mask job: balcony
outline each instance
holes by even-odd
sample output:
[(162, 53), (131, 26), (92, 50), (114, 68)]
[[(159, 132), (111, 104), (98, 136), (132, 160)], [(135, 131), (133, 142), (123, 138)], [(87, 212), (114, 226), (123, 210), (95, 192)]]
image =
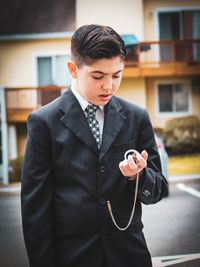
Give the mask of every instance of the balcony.
[(139, 43), (135, 45), (131, 48), (127, 48), (128, 53), (124, 72), (122, 77), (141, 77), (180, 76), (193, 76), (200, 75), (200, 39), (195, 40), (183, 40), (151, 41)]
[(11, 123), (18, 122), (18, 123), (22, 122), (26, 122), (28, 117), (29, 113), (50, 102), (62, 94), (62, 92), (66, 90), (66, 87), (62, 87), (57, 86), (53, 86), (22, 88), (6, 88), (6, 110), (7, 122)]

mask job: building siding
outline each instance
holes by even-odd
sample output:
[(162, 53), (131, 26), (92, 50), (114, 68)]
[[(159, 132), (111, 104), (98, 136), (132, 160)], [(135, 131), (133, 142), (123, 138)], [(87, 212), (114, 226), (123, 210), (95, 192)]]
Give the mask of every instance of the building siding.
[(194, 89), (192, 92), (192, 109), (193, 115), (198, 116), (200, 119), (200, 89), (199, 87), (198, 92), (194, 92)]
[(143, 78), (126, 78), (128, 79), (123, 79), (120, 87), (116, 95), (123, 98), (128, 101), (136, 104), (142, 106), (140, 107), (146, 108), (146, 100), (147, 102), (146, 96), (145, 79)]
[(108, 25), (112, 27), (121, 34), (126, 33), (134, 33), (139, 39), (143, 39), (143, 0), (127, 0), (123, 1), (119, 0), (109, 0), (95, 1), (95, 5), (93, 0), (77, 0), (76, 11), (76, 26), (79, 27), (85, 24), (95, 23), (99, 24)]
[(70, 40), (65, 39), (61, 40), (50, 40), (22, 41), (18, 41), (0, 42), (0, 85), (7, 87), (25, 87), (36, 86), (35, 71), (36, 73), (34, 59), (35, 55), (40, 53), (45, 54), (59, 52), (69, 54), (70, 48)]

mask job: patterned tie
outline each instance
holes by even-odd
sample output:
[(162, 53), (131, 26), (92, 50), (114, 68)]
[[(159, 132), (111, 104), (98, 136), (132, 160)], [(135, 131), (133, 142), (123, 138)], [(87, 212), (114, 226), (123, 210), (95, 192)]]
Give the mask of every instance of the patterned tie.
[(87, 115), (86, 117), (90, 127), (95, 139), (98, 146), (99, 149), (100, 147), (100, 135), (99, 124), (95, 116), (96, 114), (96, 112), (98, 108), (98, 106), (92, 105), (91, 104), (86, 107), (85, 111)]

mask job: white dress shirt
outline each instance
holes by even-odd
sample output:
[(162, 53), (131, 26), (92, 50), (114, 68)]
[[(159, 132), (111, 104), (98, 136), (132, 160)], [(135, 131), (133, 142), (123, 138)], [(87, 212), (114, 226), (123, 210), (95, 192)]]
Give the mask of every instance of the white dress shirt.
[[(96, 112), (96, 118), (99, 124), (100, 136), (100, 143), (102, 143), (103, 128), (104, 120), (104, 106), (99, 106), (99, 107)], [(72, 92), (78, 101), (85, 115), (86, 117), (87, 115), (85, 111), (86, 108), (90, 103), (77, 91), (74, 87), (72, 83), (71, 90)]]

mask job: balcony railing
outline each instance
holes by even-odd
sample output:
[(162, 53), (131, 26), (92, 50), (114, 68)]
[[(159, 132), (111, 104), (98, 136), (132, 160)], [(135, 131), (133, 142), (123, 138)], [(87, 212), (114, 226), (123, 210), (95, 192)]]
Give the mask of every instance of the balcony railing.
[(44, 105), (47, 104), (62, 94), (62, 92), (66, 90), (68, 88), (64, 87), (51, 85), (52, 86), (38, 87), (15, 88), (6, 88), (6, 107), (7, 121), (12, 122), (25, 122), (27, 119), (28, 114), (32, 111), (35, 110)]
[(127, 47), (127, 51), (128, 53), (126, 62), (126, 66), (139, 67), (143, 67), (148, 66), (154, 67), (159, 66), (165, 64), (186, 64), (193, 65), (200, 64), (200, 39), (191, 40), (171, 40), (151, 41), (147, 41), (139, 43), (131, 47)]

